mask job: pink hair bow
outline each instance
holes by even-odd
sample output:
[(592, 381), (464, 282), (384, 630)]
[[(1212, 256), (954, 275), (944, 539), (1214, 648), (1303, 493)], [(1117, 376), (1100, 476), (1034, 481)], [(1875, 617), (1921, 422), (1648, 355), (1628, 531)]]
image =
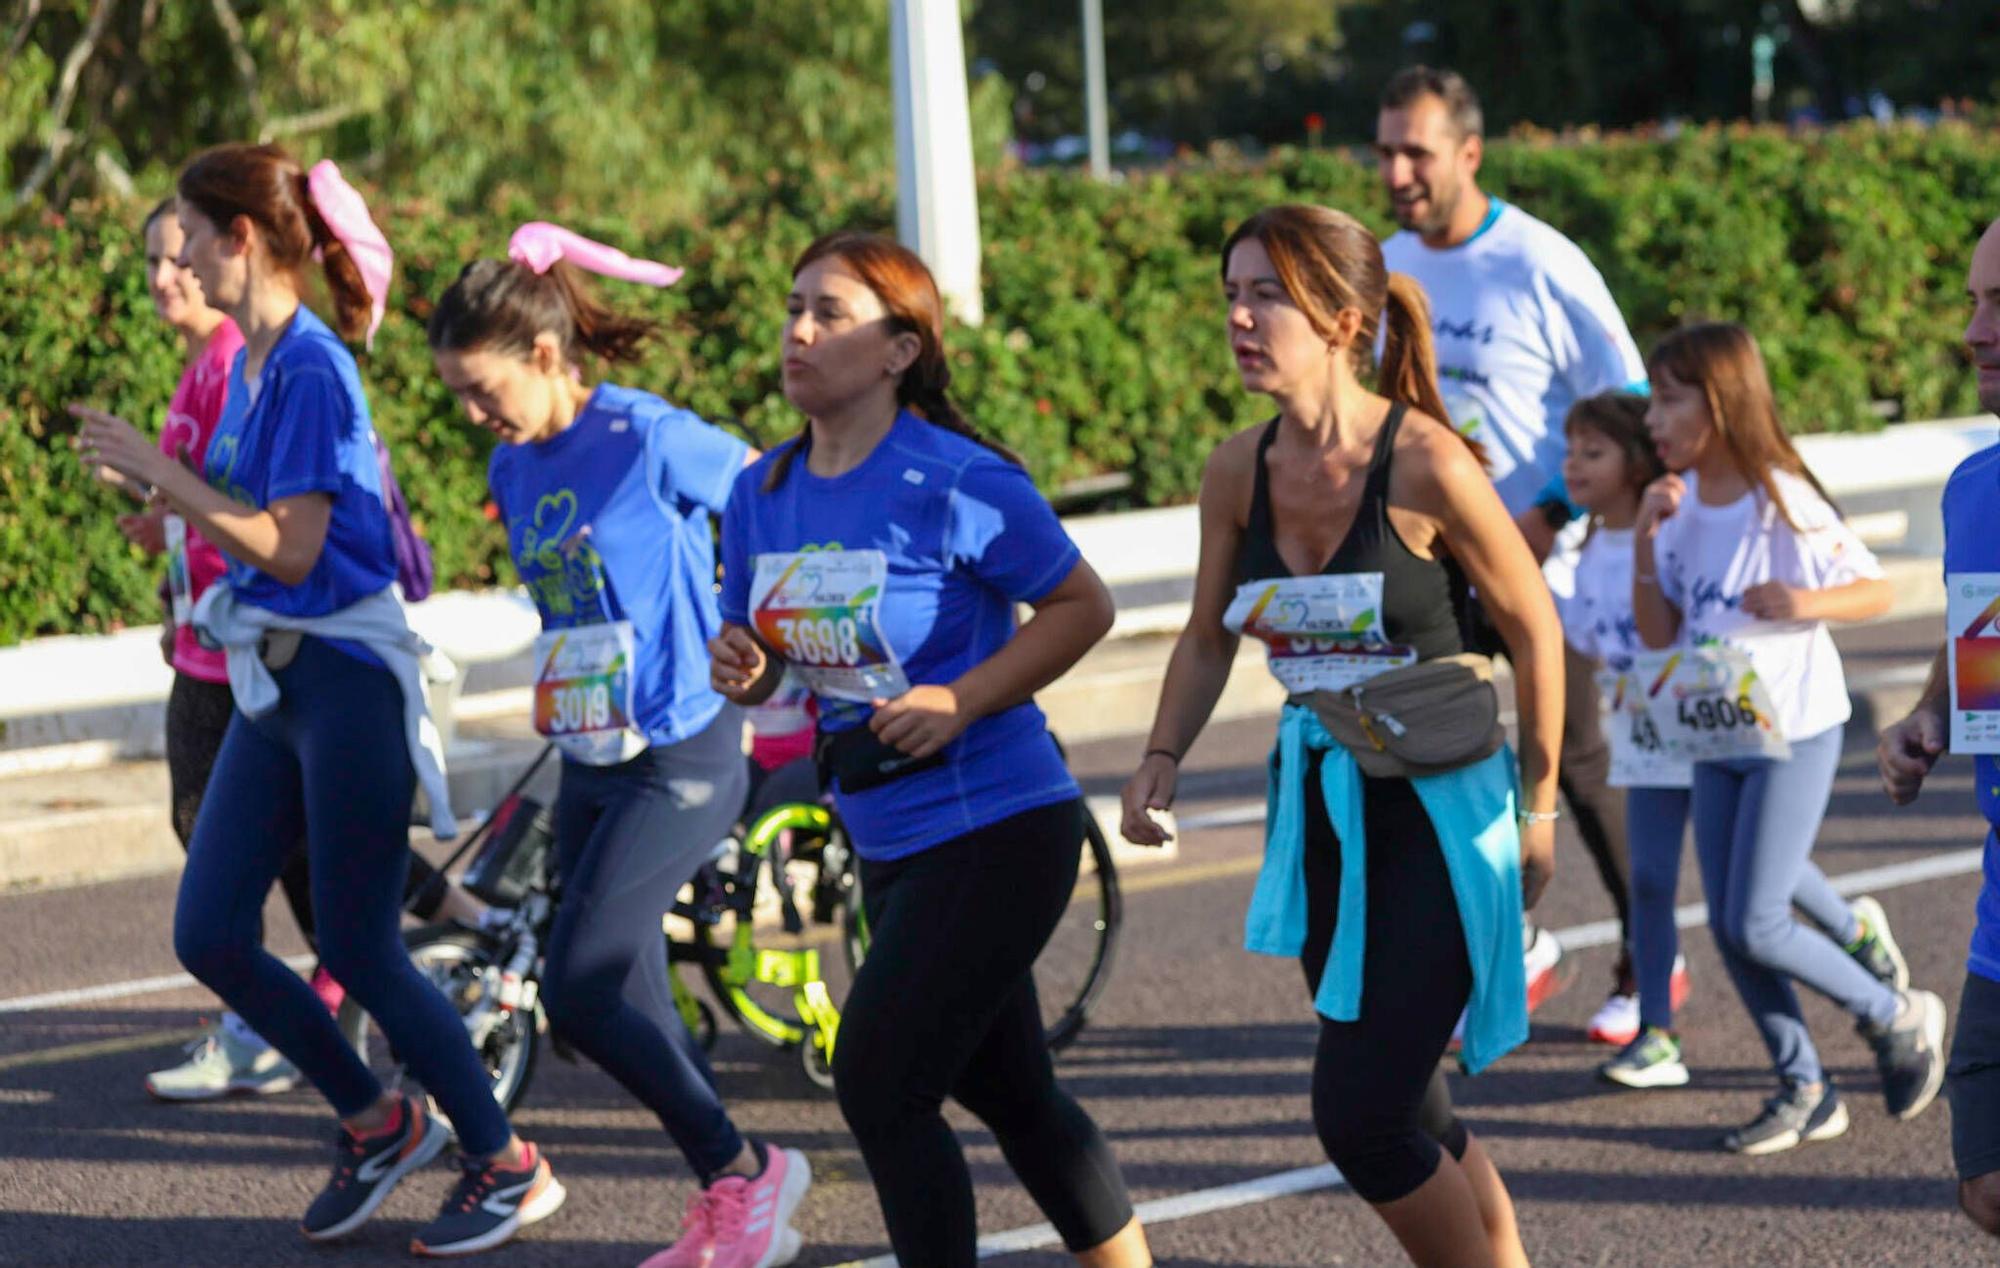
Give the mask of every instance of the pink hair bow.
[(344, 179), (334, 161), (327, 159), (314, 164), (307, 174), (308, 192), (325, 223), (355, 262), (371, 301), (371, 317), (366, 336), (366, 345), (372, 349), (372, 341), (386, 311), (386, 299), (393, 266), (393, 253), (388, 241), (369, 213), (362, 196)]
[(510, 259), (542, 275), (560, 259), (602, 276), (659, 287), (673, 286), (683, 275), (682, 269), (651, 261), (637, 260), (610, 246), (594, 241), (553, 223), (539, 221), (522, 224), (511, 237), (508, 252)]

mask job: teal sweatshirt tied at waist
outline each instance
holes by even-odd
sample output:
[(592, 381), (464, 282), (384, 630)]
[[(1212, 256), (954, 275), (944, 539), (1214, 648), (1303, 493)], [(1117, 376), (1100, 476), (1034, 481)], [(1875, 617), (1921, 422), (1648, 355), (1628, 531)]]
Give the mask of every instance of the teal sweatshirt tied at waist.
[[(1485, 759), (1441, 775), (1410, 779), (1436, 831), (1457, 903), (1473, 979), (1462, 1053), (1464, 1069), (1476, 1074), (1526, 1039), (1528, 1031), (1521, 925), (1521, 892), (1515, 758), (1506, 746)], [(1246, 920), (1246, 948), (1253, 952), (1294, 958), (1302, 954), (1307, 928), (1307, 898), (1303, 867), (1305, 840), (1305, 776), (1310, 752), (1325, 752), (1320, 774), (1324, 800), (1340, 847), (1340, 883), (1334, 935), (1315, 1008), (1330, 1021), (1353, 1022), (1360, 1016), (1365, 948), (1367, 885), (1362, 771), (1309, 707), (1289, 703), (1283, 710), (1268, 780), (1266, 853)], [(1425, 920), (1424, 912), (1411, 911), (1408, 919)]]

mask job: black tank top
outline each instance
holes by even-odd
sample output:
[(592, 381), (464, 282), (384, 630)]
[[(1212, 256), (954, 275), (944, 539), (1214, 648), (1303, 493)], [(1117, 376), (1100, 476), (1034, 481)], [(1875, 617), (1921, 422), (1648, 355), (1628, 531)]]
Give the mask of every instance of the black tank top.
[[(1436, 559), (1424, 559), (1412, 553), (1388, 520), (1389, 473), (1394, 441), (1408, 407), (1395, 403), (1380, 431), (1352, 525), (1320, 572), (1327, 574), (1380, 572), (1383, 576), (1382, 630), (1389, 643), (1414, 648), (1420, 661), (1464, 651), (1459, 614), (1464, 602), (1464, 587), (1455, 569)], [(1277, 436), (1279, 420), (1273, 419), (1259, 439), (1254, 470), (1253, 500), (1236, 561), (1236, 579), (1239, 585), (1247, 581), (1294, 576), (1277, 549), (1266, 462), (1269, 448)]]

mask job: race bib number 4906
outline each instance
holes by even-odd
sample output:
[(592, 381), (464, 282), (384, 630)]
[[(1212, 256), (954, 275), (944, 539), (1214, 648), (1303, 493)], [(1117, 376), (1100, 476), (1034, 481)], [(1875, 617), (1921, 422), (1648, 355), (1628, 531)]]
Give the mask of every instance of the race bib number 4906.
[(902, 695), (910, 685), (881, 628), (881, 607), (887, 580), (887, 557), (881, 550), (829, 550), (757, 555), (751, 589), (751, 617), (759, 638), (780, 652), (799, 679), (821, 698), (865, 703)]
[(1646, 713), (1658, 735), (1663, 756), (1686, 761), (1752, 757), (1788, 759), (1791, 750), (1779, 724), (1769, 691), (1742, 648), (1719, 645), (1643, 653), (1634, 657), (1633, 675), (1646, 693)]
[(1225, 627), (1266, 644), (1269, 668), (1287, 692), (1296, 695), (1318, 690), (1341, 690), (1391, 669), (1415, 662), (1415, 650), (1387, 643), (1381, 623), (1383, 576), (1378, 572), (1274, 578), (1247, 582), (1240, 586), (1224, 618)]

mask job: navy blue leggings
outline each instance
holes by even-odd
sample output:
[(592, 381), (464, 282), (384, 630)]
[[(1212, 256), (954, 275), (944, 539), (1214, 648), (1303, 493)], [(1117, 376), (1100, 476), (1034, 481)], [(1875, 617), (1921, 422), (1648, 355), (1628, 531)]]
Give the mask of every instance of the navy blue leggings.
[(272, 713), (254, 722), (238, 712), (230, 723), (195, 824), (175, 914), (174, 943), (180, 961), (309, 1078), (344, 1119), (364, 1111), (383, 1094), (378, 1081), (343, 1038), (324, 1004), (308, 985), (261, 946), (261, 914), (267, 894), (302, 836), (309, 845), (312, 904), (322, 964), (371, 1015), (454, 1124), (467, 1154), (484, 1157), (501, 1151), (513, 1133), (455, 1010), (412, 965), (400, 934), (409, 858), (408, 828), (415, 778), (404, 735), (402, 689), (390, 673), (307, 636), (291, 664), (274, 673), (283, 698)]
[(563, 892), (549, 943), (542, 997), (556, 1032), (609, 1073), (654, 1113), (704, 1183), (720, 1173), (743, 1149), (743, 1141), (721, 1102), (708, 1062), (678, 1013), (671, 992), (661, 920), (681, 889), (731, 829), (747, 795), (748, 773), (741, 751), (742, 713), (727, 705), (705, 730), (679, 743), (653, 747), (621, 765), (596, 767), (565, 761), (555, 815), (557, 866)]

